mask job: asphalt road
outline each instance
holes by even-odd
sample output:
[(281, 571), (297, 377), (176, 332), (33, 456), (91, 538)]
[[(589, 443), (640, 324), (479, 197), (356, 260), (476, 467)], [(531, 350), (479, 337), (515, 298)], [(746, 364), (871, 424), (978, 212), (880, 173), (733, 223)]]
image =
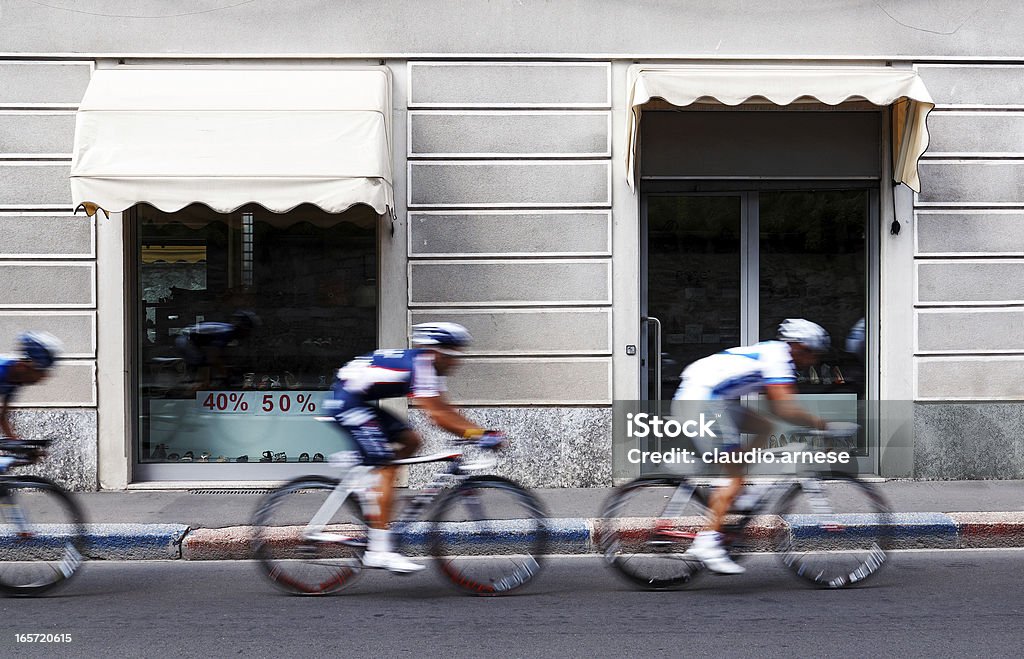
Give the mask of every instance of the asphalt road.
[[(322, 598), (301, 598), (278, 594), (247, 562), (130, 562), (90, 563), (68, 588), (40, 599), (0, 599), (0, 656), (59, 656), (434, 657), (524, 656), (528, 657), (681, 656), (1020, 656), (1024, 635), (1024, 549), (897, 552), (887, 569), (861, 588), (842, 591), (811, 590), (791, 577), (771, 555), (747, 560), (748, 574), (735, 577), (703, 576), (684, 592), (639, 592), (616, 578), (597, 557), (551, 557), (547, 571), (522, 594), (498, 599), (471, 598), (454, 592), (432, 569), (408, 578), (373, 572), (344, 594)], [(15, 642), (15, 633), (71, 633), (72, 643), (41, 645)]]

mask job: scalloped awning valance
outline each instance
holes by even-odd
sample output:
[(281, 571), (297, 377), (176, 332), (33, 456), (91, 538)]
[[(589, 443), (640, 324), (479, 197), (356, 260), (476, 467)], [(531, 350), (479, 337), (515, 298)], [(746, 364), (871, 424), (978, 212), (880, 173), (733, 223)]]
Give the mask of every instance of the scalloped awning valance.
[(645, 105), (658, 98), (678, 108), (700, 103), (733, 106), (748, 103), (768, 103), (781, 106), (804, 102), (817, 102), (833, 106), (850, 101), (866, 101), (876, 106), (892, 108), (893, 179), (920, 192), (917, 164), (928, 145), (926, 117), (934, 104), (922, 80), (913, 70), (884, 67), (693, 66), (635, 65), (629, 68), (629, 85), (627, 139), (627, 180), (632, 189), (635, 185), (636, 149), (642, 111)]
[(74, 204), (94, 213), (97, 208), (118, 213), (144, 201), (164, 211), (175, 211), (198, 201), (219, 212), (228, 212), (250, 202), (279, 213), (308, 202), (334, 214), (364, 203), (383, 215), (394, 208), (392, 183), (391, 74), (387, 67), (258, 70), (197, 67), (174, 69), (126, 67), (95, 71), (77, 114), (74, 151), (70, 177)]

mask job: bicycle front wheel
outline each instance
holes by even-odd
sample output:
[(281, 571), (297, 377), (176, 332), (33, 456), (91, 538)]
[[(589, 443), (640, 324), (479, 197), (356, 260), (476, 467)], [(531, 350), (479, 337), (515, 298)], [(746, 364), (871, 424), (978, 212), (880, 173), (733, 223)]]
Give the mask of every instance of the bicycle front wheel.
[(261, 503), (254, 517), (253, 550), (261, 570), (275, 586), (291, 594), (310, 595), (323, 595), (336, 592), (352, 584), (361, 572), (361, 560), (366, 548), (367, 528), (359, 506), (350, 496), (321, 529), (317, 529), (318, 535), (312, 537), (308, 525), (338, 484), (337, 480), (312, 476), (295, 479), (269, 494)]
[(702, 562), (685, 554), (698, 532), (707, 525), (707, 507), (703, 496), (682, 477), (670, 475), (662, 476), (642, 476), (614, 490), (607, 502), (597, 531), (599, 545), (607, 563), (632, 584), (651, 590), (663, 590), (687, 584), (702, 568)]
[(786, 526), (778, 550), (783, 563), (802, 579), (820, 587), (841, 588), (862, 582), (876, 573), (885, 564), (891, 536), (891, 515), (889, 507), (879, 492), (868, 483), (844, 474), (836, 474), (827, 481), (808, 479), (795, 484), (783, 496), (779, 503), (778, 512)]
[(45, 479), (30, 477), (0, 481), (0, 506), (2, 513), (0, 520), (0, 592), (11, 595), (28, 596), (39, 595), (64, 583), (74, 575), (84, 560), (87, 548), (87, 542), (83, 515), (75, 502), (63, 488)]
[(548, 542), (546, 515), (539, 501), (531, 492), (511, 481), (496, 476), (469, 478), (448, 492), (437, 505), (430, 532), (431, 553), (438, 558), (441, 571), (460, 590), (474, 595), (491, 596), (506, 594), (527, 584), (539, 573)]

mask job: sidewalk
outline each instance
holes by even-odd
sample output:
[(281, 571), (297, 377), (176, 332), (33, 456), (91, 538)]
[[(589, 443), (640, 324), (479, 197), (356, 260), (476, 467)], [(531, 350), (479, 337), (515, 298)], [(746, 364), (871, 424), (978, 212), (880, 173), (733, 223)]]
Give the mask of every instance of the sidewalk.
[[(265, 490), (254, 489), (244, 494), (232, 489), (219, 494), (205, 488), (200, 494), (190, 490), (134, 490), (126, 492), (79, 493), (77, 497), (89, 523), (92, 540), (91, 556), (98, 559), (177, 559), (196, 560), (248, 558), (249, 521)], [(922, 548), (1024, 547), (1024, 481), (892, 481), (875, 483), (890, 503), (897, 547)], [(595, 553), (594, 526), (611, 488), (549, 489), (535, 491), (551, 515), (552, 551), (563, 553)], [(765, 525), (779, 524), (766, 517)]]

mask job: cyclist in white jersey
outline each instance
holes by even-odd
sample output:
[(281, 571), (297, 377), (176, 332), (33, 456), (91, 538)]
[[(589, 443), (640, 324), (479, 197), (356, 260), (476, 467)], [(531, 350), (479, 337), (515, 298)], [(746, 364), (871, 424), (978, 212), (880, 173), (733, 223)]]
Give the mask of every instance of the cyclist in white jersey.
[[(732, 435), (723, 439), (722, 451), (740, 450), (739, 433), (757, 435), (757, 445), (764, 446), (773, 426), (768, 419), (739, 405), (739, 396), (751, 393), (764, 393), (773, 414), (793, 424), (824, 430), (828, 426), (826, 421), (808, 412), (795, 401), (796, 372), (817, 364), (821, 354), (827, 350), (830, 342), (828, 333), (817, 324), (803, 319), (786, 319), (779, 327), (778, 340), (762, 342), (752, 346), (732, 348), (696, 361), (683, 371), (681, 383), (673, 399), (688, 401), (723, 401), (734, 428)], [(721, 543), (721, 528), (726, 514), (743, 486), (742, 466), (729, 464), (730, 481), (727, 486), (716, 489), (710, 500), (711, 518), (709, 526), (698, 534), (687, 553), (703, 562), (708, 569), (723, 574), (740, 574), (745, 569), (731, 560)]]

